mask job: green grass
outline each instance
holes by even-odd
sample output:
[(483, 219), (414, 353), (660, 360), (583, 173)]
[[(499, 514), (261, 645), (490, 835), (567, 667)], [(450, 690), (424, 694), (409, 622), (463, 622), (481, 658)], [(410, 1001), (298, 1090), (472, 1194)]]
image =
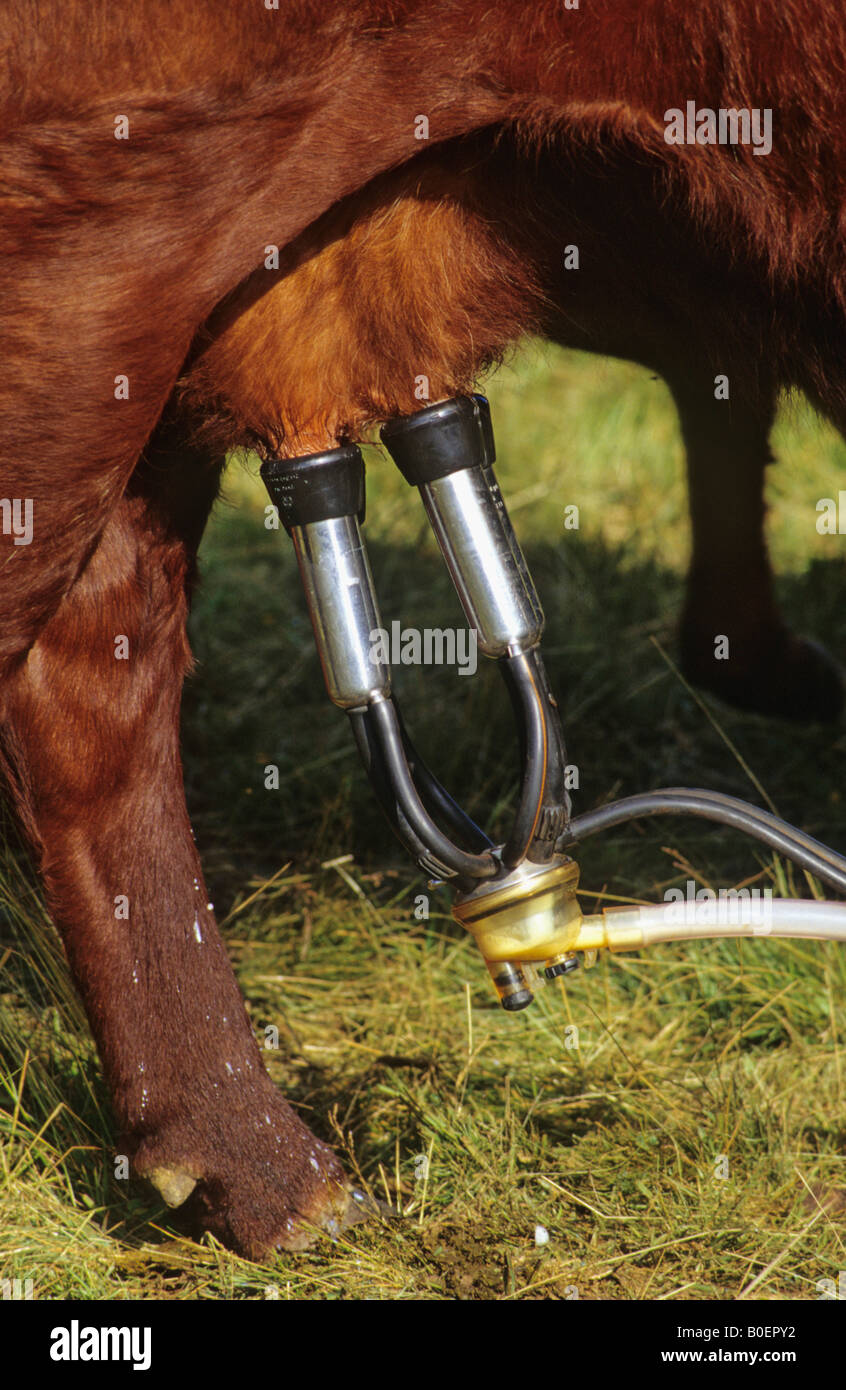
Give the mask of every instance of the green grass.
[[(0, 866), (0, 1087), (0, 1275), (33, 1279), (36, 1296), (218, 1298), (581, 1298), (644, 1299), (819, 1298), (817, 1282), (845, 1268), (846, 1112), (844, 1105), (846, 954), (834, 945), (766, 941), (701, 943), (611, 959), (541, 992), (532, 1010), (511, 1018), (498, 1008), (482, 963), (436, 893), (426, 922), (414, 918), (414, 896), (428, 890), (386, 830), (358, 765), (345, 719), (325, 697), (292, 554), (284, 534), (263, 528), (264, 495), (254, 466), (233, 467), (202, 552), (204, 578), (191, 623), (198, 668), (186, 691), (184, 745), (189, 802), (210, 886), (256, 1029), (279, 1028), (279, 1050), (266, 1053), (270, 1070), (317, 1132), (346, 1150), (348, 1167), (407, 1217), (259, 1269), (210, 1244), (195, 1246), (147, 1193), (112, 1178), (108, 1108), (94, 1055), (31, 880), (12, 848)], [(502, 484), (548, 615), (544, 650), (580, 779), (577, 807), (661, 784), (698, 784), (754, 796), (730, 739), (783, 814), (838, 847), (846, 844), (842, 730), (799, 729), (699, 703), (671, 669), (688, 543), (683, 450), (665, 386), (633, 366), (532, 347), (489, 383)], [(846, 459), (844, 443), (799, 400), (782, 410), (774, 445), (784, 464), (770, 476), (771, 534), (784, 608), (793, 624), (846, 654), (846, 575), (841, 538), (816, 534), (816, 499), (836, 495)], [(516, 780), (508, 700), (491, 668), (468, 680), (451, 671), (402, 669), (397, 675), (410, 727), (442, 778), (487, 825), (504, 830)], [(716, 888), (750, 882), (805, 896), (804, 878), (746, 839), (695, 821), (651, 821), (594, 838), (580, 852), (584, 899), (654, 900), (689, 877)], [(424, 627), (459, 622), (461, 615), (414, 494), (376, 451), (369, 458), (367, 535), (384, 616)], [(264, 790), (264, 766), (279, 765), (282, 790)], [(564, 506), (580, 506), (580, 530), (563, 529)], [(720, 1155), (728, 1157), (728, 1178), (714, 1176)]]

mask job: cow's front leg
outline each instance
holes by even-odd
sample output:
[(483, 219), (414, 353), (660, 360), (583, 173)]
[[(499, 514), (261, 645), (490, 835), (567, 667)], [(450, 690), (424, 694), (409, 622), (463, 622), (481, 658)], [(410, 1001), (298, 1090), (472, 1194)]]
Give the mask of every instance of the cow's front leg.
[(764, 472), (771, 458), (768, 441), (774, 402), (754, 408), (733, 392), (731, 400), (715, 400), (713, 379), (668, 378), (680, 416), (687, 454), (692, 532), (692, 554), (680, 638), (683, 669), (691, 680), (739, 707), (771, 715), (807, 720), (832, 720), (840, 714), (844, 697), (842, 673), (822, 646), (791, 633), (776, 605), (764, 531)]
[(185, 804), (178, 744), (179, 694), (190, 657), (185, 633), (186, 583), (194, 557), (186, 533), (201, 530), (189, 510), (138, 495), (124, 499), (108, 523), (92, 558), (7, 688), (3, 751), (16, 802), (38, 852), (49, 901), (97, 1042), (119, 1125), (121, 1150), (172, 1206), (190, 1197), (202, 1227), (249, 1256), (307, 1245), (312, 1225), (336, 1231), (355, 1208), (339, 1160), (309, 1131), (277, 1091), (265, 1071), (207, 896)]

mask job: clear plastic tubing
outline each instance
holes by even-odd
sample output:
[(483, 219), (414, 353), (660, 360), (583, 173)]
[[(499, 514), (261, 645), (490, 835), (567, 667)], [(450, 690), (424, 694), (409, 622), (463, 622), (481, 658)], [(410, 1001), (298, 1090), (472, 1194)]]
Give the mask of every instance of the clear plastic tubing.
[(764, 937), (830, 940), (846, 943), (846, 903), (811, 900), (726, 898), (605, 909), (602, 913), (584, 917), (580, 933), (584, 940), (576, 942), (575, 949), (593, 946), (622, 950), (662, 943), (708, 938)]

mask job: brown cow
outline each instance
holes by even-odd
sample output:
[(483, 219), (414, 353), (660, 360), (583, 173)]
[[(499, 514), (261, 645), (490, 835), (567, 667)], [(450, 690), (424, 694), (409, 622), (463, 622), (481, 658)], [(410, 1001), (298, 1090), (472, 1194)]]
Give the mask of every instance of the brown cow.
[[(787, 633), (774, 606), (762, 527), (767, 438), (777, 390), (795, 383), (842, 428), (846, 413), (844, 210), (846, 15), (823, 0), (710, 0), (688, 7), (661, 0), (500, 0), (252, 0), (248, 3), (141, 0), (119, 8), (104, 0), (8, 0), (4, 7), (0, 223), (4, 256), (0, 498), (32, 505), (30, 538), (3, 516), (0, 601), (0, 755), (100, 1050), (127, 1152), (171, 1203), (192, 1195), (200, 1223), (248, 1255), (304, 1243), (309, 1222), (330, 1227), (348, 1218), (348, 1186), (338, 1161), (302, 1124), (268, 1080), (209, 906), (187, 816), (178, 749), (179, 690), (190, 659), (184, 628), (198, 542), (217, 487), (221, 450), (239, 443), (292, 456), (363, 437), (374, 422), (416, 409), (415, 378), (427, 375), (432, 400), (472, 389), (481, 370), (526, 331), (644, 362), (667, 379), (679, 408), (689, 459), (695, 549), (681, 639), (687, 671), (739, 704), (786, 714), (828, 717), (840, 706), (840, 678), (825, 655)], [(771, 143), (709, 140), (711, 113), (771, 113)], [(735, 659), (716, 668), (709, 657), (715, 632), (728, 634)], [(579, 269), (566, 268), (564, 245), (579, 246)], [(715, 376), (729, 379), (730, 401), (715, 398)], [(129, 660), (115, 661), (116, 637), (127, 638)], [(128, 898), (129, 920), (115, 919), (116, 898)], [(688, 122), (678, 144), (674, 111)]]

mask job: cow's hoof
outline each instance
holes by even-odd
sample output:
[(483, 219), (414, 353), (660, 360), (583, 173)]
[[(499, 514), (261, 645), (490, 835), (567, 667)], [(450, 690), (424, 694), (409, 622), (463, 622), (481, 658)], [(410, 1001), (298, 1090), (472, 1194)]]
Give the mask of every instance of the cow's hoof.
[(324, 1233), (336, 1239), (342, 1232), (370, 1217), (389, 1214), (389, 1209), (353, 1188), (334, 1152), (312, 1134), (264, 1076), (253, 1090), (238, 1097), (247, 1102), (241, 1110), (234, 1102), (230, 1110), (170, 1120), (166, 1126), (134, 1146), (133, 1171), (151, 1183), (170, 1207), (181, 1206), (187, 1226), (197, 1233), (209, 1232), (225, 1246), (253, 1260), (266, 1260), (280, 1250), (303, 1251)]
[(703, 644), (700, 633), (688, 634), (681, 632), (682, 670), (689, 680), (737, 708), (765, 715), (810, 723), (835, 721), (841, 716), (844, 706), (844, 672), (822, 645), (812, 640), (780, 630), (766, 641), (755, 643), (754, 659), (749, 659), (750, 644), (733, 643), (727, 659), (716, 659), (713, 638)]
[(235, 1159), (201, 1178), (183, 1209), (196, 1233), (209, 1232), (224, 1245), (247, 1258), (258, 1261), (270, 1259), (279, 1251), (296, 1252), (306, 1250), (325, 1233), (334, 1239), (352, 1223), (352, 1211), (358, 1212), (347, 1177), (332, 1151), (315, 1139), (305, 1161), (260, 1163)]
[(249, 1205), (244, 1206), (244, 1195), (230, 1189), (223, 1199), (207, 1184), (199, 1184), (186, 1207), (196, 1227), (212, 1234), (224, 1244), (247, 1258), (260, 1262), (271, 1260), (277, 1253), (306, 1251), (324, 1235), (335, 1241), (350, 1228), (377, 1218), (396, 1218), (397, 1212), (349, 1184), (332, 1152), (320, 1145), (318, 1151), (331, 1157), (331, 1172), (324, 1172), (315, 1188), (292, 1199), (285, 1191), (291, 1181), (288, 1173), (284, 1184), (280, 1181), (272, 1192), (249, 1192)]

